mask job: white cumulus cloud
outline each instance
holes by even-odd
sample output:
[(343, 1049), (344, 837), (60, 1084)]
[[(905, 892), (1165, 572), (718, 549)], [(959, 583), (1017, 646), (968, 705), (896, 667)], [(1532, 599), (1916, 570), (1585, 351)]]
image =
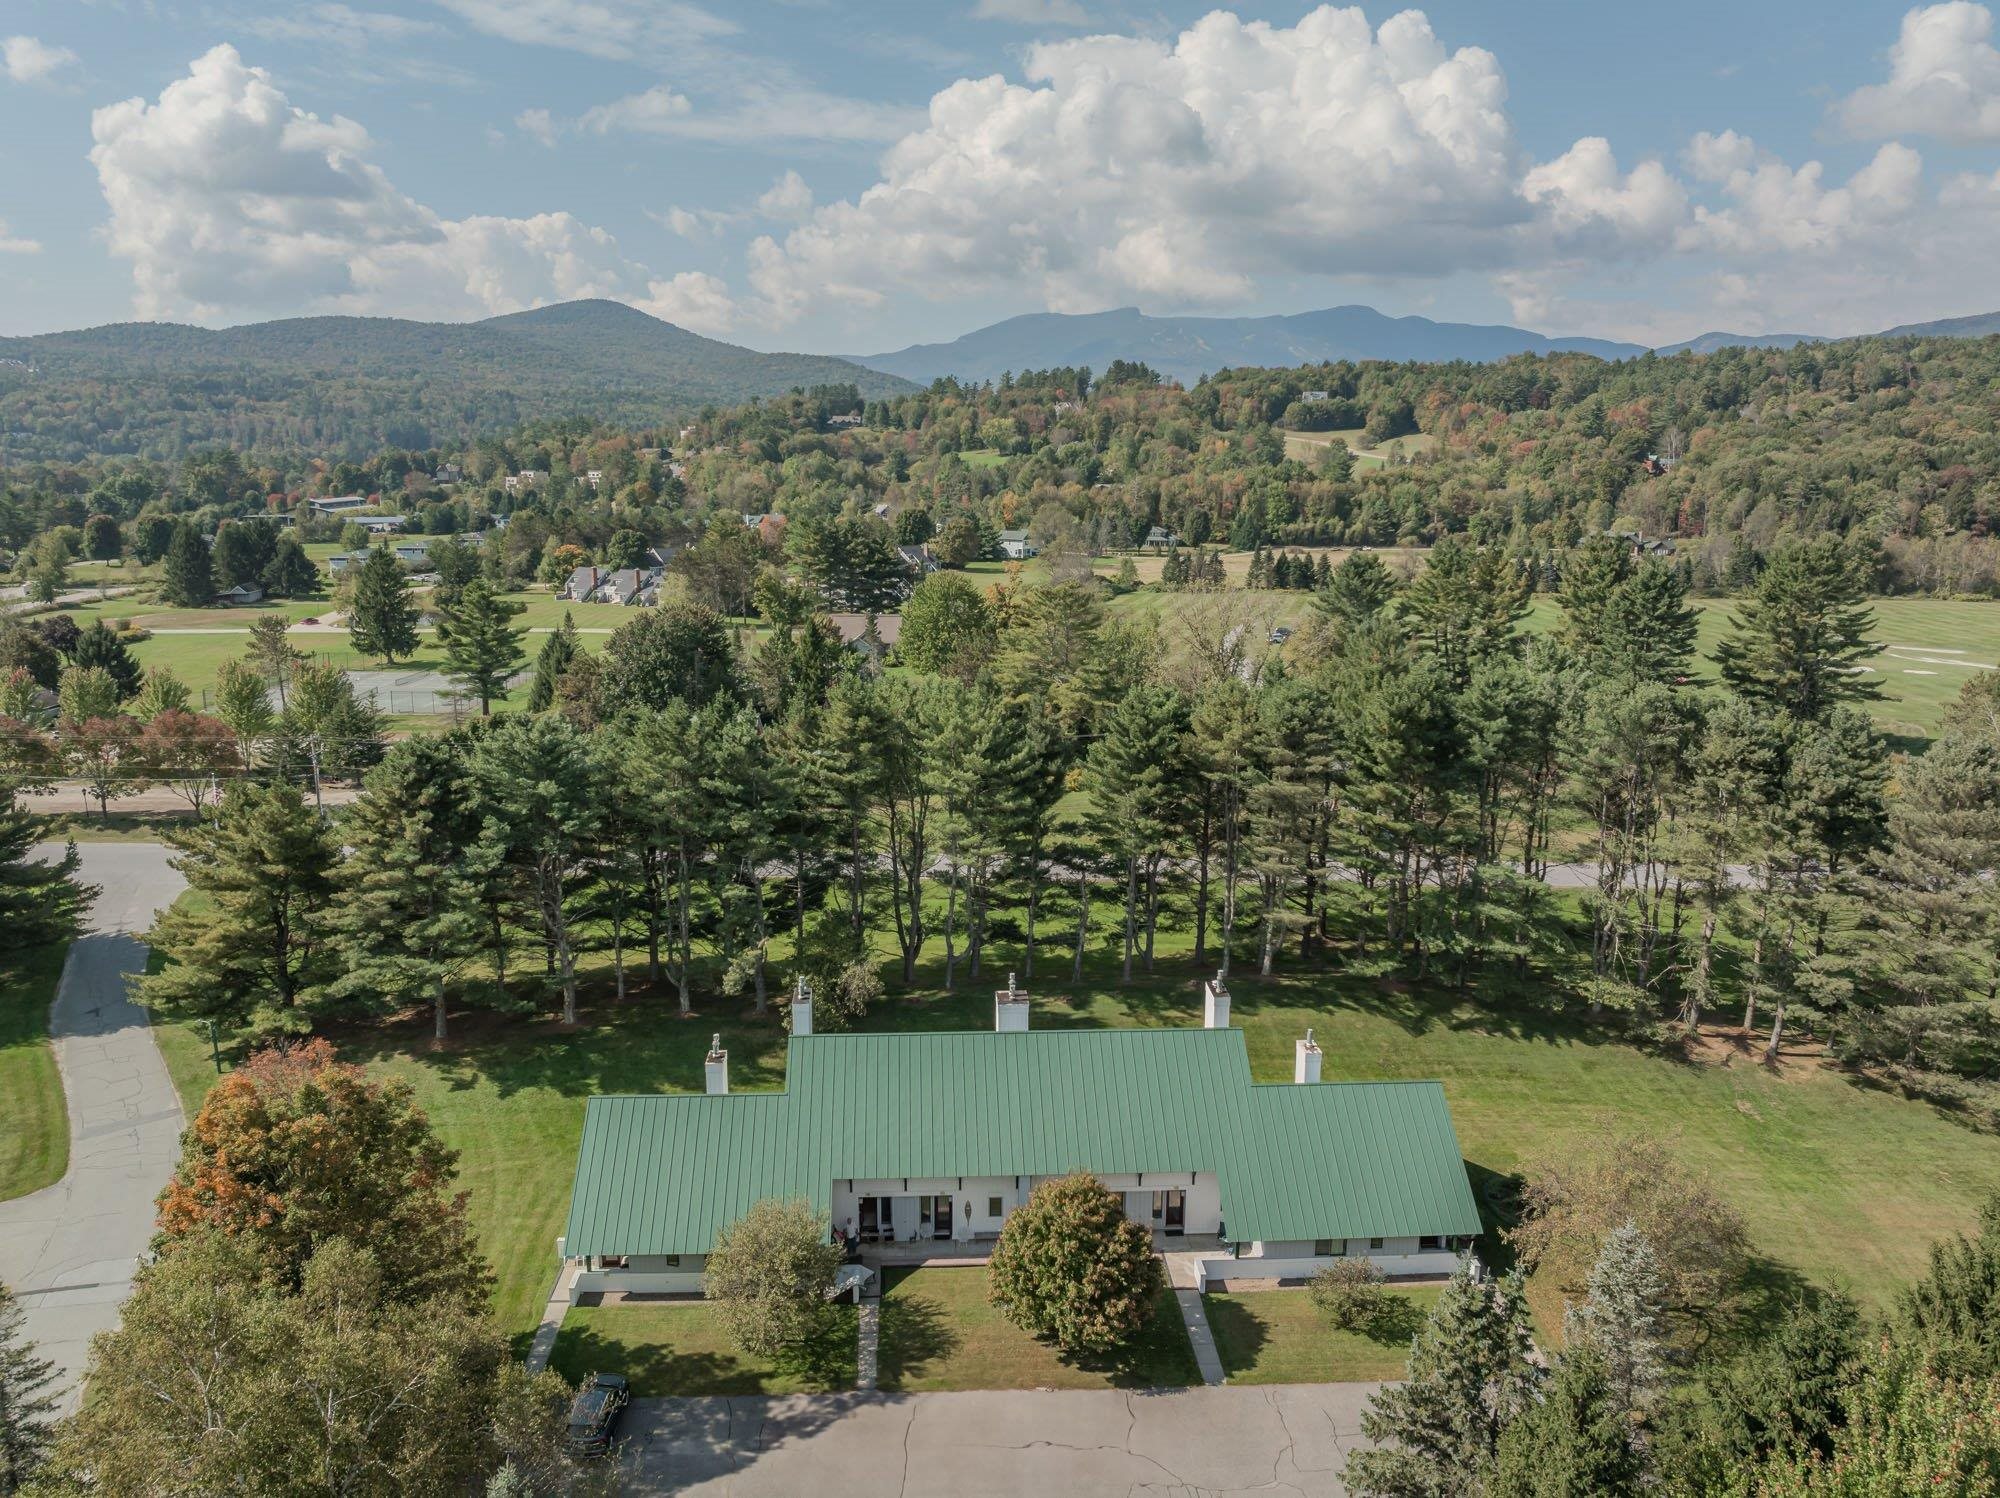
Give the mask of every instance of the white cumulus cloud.
[(1890, 75), (1885, 82), (1858, 89), (1836, 105), (1836, 116), (1849, 132), (1865, 139), (1903, 134), (1926, 134), (1958, 143), (2000, 142), (2000, 53), (1991, 42), (1995, 19), (1987, 6), (1964, 0), (1914, 8), (1904, 16), (1898, 40), (1889, 51)]
[(757, 200), (757, 210), (766, 218), (796, 220), (805, 218), (814, 207), (814, 196), (810, 187), (795, 169), (788, 169)]
[(294, 106), (265, 73), (225, 44), (200, 57), (151, 104), (137, 97), (94, 112), (92, 158), (111, 215), (104, 234), (113, 253), (131, 263), (139, 315), (210, 320), (254, 314), (329, 311), (438, 317), (485, 315), (576, 297), (616, 297), (651, 310), (655, 305), (693, 308), (717, 329), (727, 316), (726, 297), (681, 277), (662, 279), (623, 256), (611, 234), (557, 211), (524, 218), (489, 216), (447, 220), (402, 193), (369, 158), (372, 143), (362, 125), (340, 116), (323, 119)]
[(31, 83), (45, 80), (62, 69), (78, 62), (77, 53), (66, 47), (46, 44), (35, 37), (27, 35), (13, 35), (0, 42), (0, 66), (14, 83)]

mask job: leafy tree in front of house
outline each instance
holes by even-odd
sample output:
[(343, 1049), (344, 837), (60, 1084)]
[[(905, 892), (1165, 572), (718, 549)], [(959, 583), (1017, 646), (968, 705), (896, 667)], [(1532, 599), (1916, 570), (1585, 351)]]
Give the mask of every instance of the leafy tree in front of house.
[[(501, 1330), (478, 1308), (448, 1294), (414, 1301), (396, 1293), (388, 1259), (410, 1254), (407, 1244), (372, 1249), (342, 1237), (319, 1244), (296, 1276), (275, 1277), (254, 1238), (207, 1231), (142, 1268), (117, 1326), (94, 1342), (87, 1378), (92, 1397), (62, 1432), (50, 1465), (56, 1492), (153, 1493), (343, 1493), (362, 1498), (478, 1492), (518, 1438), (506, 1414), (531, 1403), (558, 1409), (569, 1391), (558, 1375), (541, 1374), (528, 1392)], [(551, 1431), (541, 1436), (552, 1474), (562, 1462)], [(540, 1491), (565, 1491), (554, 1481)]]
[(828, 1220), (803, 1200), (763, 1199), (718, 1233), (705, 1266), (705, 1292), (736, 1344), (754, 1356), (795, 1359), (810, 1356), (832, 1321), (828, 1298), (841, 1262), (841, 1250), (830, 1242)]
[(464, 586), (455, 604), (442, 616), (439, 631), (446, 655), (445, 674), (478, 699), (482, 716), (490, 715), (491, 703), (509, 696), (509, 684), (526, 660), (521, 643), (526, 633), (509, 623), (526, 606), (500, 597), (484, 579), (476, 577)]
[(238, 782), (226, 789), (215, 819), (197, 819), (166, 834), (176, 853), (171, 863), (205, 899), (198, 905), (179, 903), (160, 914), (146, 940), (168, 959), (162, 970), (139, 979), (138, 998), (149, 1006), (267, 1032), (297, 1031), (309, 1027), (306, 999), (323, 978), (326, 958), (325, 910), (333, 894), (338, 841), (290, 782)]
[(101, 617), (82, 630), (70, 655), (72, 666), (101, 669), (110, 676), (121, 702), (128, 701), (139, 693), (143, 672), (118, 631), (111, 630)]
[(163, 602), (183, 608), (202, 608), (209, 604), (215, 592), (214, 569), (208, 547), (200, 533), (190, 521), (182, 520), (176, 522), (165, 553), (161, 591)]
[(55, 1375), (54, 1364), (39, 1356), (26, 1336), (24, 1312), (9, 1288), (0, 1283), (0, 1496), (21, 1493), (41, 1466), (53, 1442), (58, 1399), (52, 1391)]
[(159, 1226), (166, 1256), (214, 1231), (254, 1246), (279, 1282), (297, 1286), (326, 1242), (338, 1239), (378, 1254), (381, 1298), (407, 1305), (448, 1301), (470, 1312), (483, 1310), (493, 1281), (468, 1223), (466, 1194), (454, 1191), (458, 1154), (439, 1140), (405, 1080), (376, 1080), (359, 1066), (339, 1061), (329, 1041), (317, 1039), (262, 1049), (217, 1082), (183, 1137), (181, 1159), (159, 1202)]
[(413, 654), (418, 644), (417, 610), (410, 597), (408, 578), (398, 559), (386, 548), (374, 548), (358, 572), (349, 609), (349, 627), (351, 642), (358, 653), (377, 657), (389, 664)]
[(990, 1263), (990, 1300), (1015, 1324), (1073, 1356), (1106, 1353), (1133, 1338), (1152, 1317), (1163, 1281), (1149, 1231), (1126, 1216), (1122, 1199), (1088, 1174), (1076, 1174), (1038, 1183), (1028, 1199), (1008, 1217)]
[(1492, 1285), (1477, 1278), (1469, 1262), (1454, 1274), (1411, 1346), (1406, 1382), (1385, 1386), (1373, 1396), (1360, 1422), (1375, 1448), (1350, 1454), (1343, 1475), (1349, 1491), (1361, 1498), (1438, 1498), (1479, 1492), (1496, 1458), (1503, 1432), (1533, 1401), (1539, 1373), (1531, 1360), (1532, 1338), (1523, 1282), (1515, 1273)]
[(598, 717), (607, 719), (634, 709), (659, 709), (677, 697), (699, 709), (719, 695), (735, 695), (738, 689), (736, 652), (719, 615), (697, 604), (667, 602), (641, 612), (613, 632), (600, 659)]

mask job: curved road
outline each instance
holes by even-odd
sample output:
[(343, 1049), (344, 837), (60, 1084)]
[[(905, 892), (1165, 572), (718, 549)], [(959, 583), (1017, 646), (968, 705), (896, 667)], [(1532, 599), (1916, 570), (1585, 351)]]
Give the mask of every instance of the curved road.
[(70, 949), (55, 1001), (52, 1028), (67, 1101), (71, 1144), (68, 1172), (58, 1184), (0, 1205), (0, 1279), (12, 1288), (24, 1309), (27, 1335), (57, 1366), (66, 1408), (74, 1408), (91, 1335), (113, 1326), (153, 1229), (154, 1201), (176, 1162), (183, 1115), (144, 1012), (127, 997), (128, 977), (144, 971), (148, 949), (136, 938), (179, 893), (184, 881), (167, 863), (169, 849), (152, 843), (80, 844), (83, 879), (102, 888), (84, 929)]

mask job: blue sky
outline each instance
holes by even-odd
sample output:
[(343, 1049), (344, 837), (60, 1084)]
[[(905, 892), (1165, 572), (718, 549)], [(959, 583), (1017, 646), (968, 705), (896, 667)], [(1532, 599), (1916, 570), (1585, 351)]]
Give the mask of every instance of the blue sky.
[(880, 0), (350, 0), (3, 0), (0, 30), (0, 334), (146, 317), (218, 324), (325, 311), (466, 318), (579, 295), (613, 295), (701, 331), (758, 346), (865, 352), (947, 337), (1011, 313), (1140, 305), (1148, 310), (1256, 314), (1356, 301), (1405, 312), (1665, 342), (1711, 328), (1843, 332), (2000, 308), (1989, 252), (2000, 224), (2000, 55), (1984, 5), (1630, 4), (1440, 0), (1419, 10), (1127, 4), (1122, 0)]

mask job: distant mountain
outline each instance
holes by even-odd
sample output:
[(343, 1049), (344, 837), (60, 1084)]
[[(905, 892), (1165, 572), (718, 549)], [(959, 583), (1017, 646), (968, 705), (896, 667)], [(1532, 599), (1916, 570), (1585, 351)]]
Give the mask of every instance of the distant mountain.
[(1707, 354), (1726, 348), (1788, 349), (1803, 343), (1816, 343), (1829, 341), (1818, 335), (1786, 333), (1755, 335), (1709, 332), (1683, 342), (1658, 348), (1655, 352), (1664, 356), (1686, 353)]
[(1960, 338), (1977, 338), (2000, 333), (2000, 311), (1924, 323), (1903, 325), (1886, 331), (1880, 337), (1925, 336)]
[(69, 459), (110, 452), (166, 457), (212, 442), (271, 448), (303, 447), (364, 455), (389, 445), (421, 448), (460, 443), (541, 419), (572, 416), (636, 426), (802, 386), (852, 383), (871, 396), (908, 390), (905, 381), (830, 356), (759, 352), (698, 335), (615, 301), (577, 301), (460, 325), (350, 316), (292, 319), (214, 330), (176, 324), (130, 323), (27, 338), (0, 339), (0, 458)]
[(1086, 315), (1032, 314), (1011, 318), (943, 344), (918, 345), (890, 353), (850, 356), (853, 363), (922, 383), (947, 375), (973, 380), (995, 379), (1007, 371), (1082, 364), (1100, 372), (1114, 358), (1138, 359), (1184, 384), (1224, 367), (1278, 367), (1337, 360), (1493, 361), (1520, 353), (1586, 352), (1610, 360), (1644, 353), (1644, 346), (1589, 338), (1552, 338), (1512, 327), (1438, 322), (1419, 316), (1390, 317), (1364, 306), (1345, 306), (1297, 314), (1260, 317), (1153, 317), (1131, 308)]

